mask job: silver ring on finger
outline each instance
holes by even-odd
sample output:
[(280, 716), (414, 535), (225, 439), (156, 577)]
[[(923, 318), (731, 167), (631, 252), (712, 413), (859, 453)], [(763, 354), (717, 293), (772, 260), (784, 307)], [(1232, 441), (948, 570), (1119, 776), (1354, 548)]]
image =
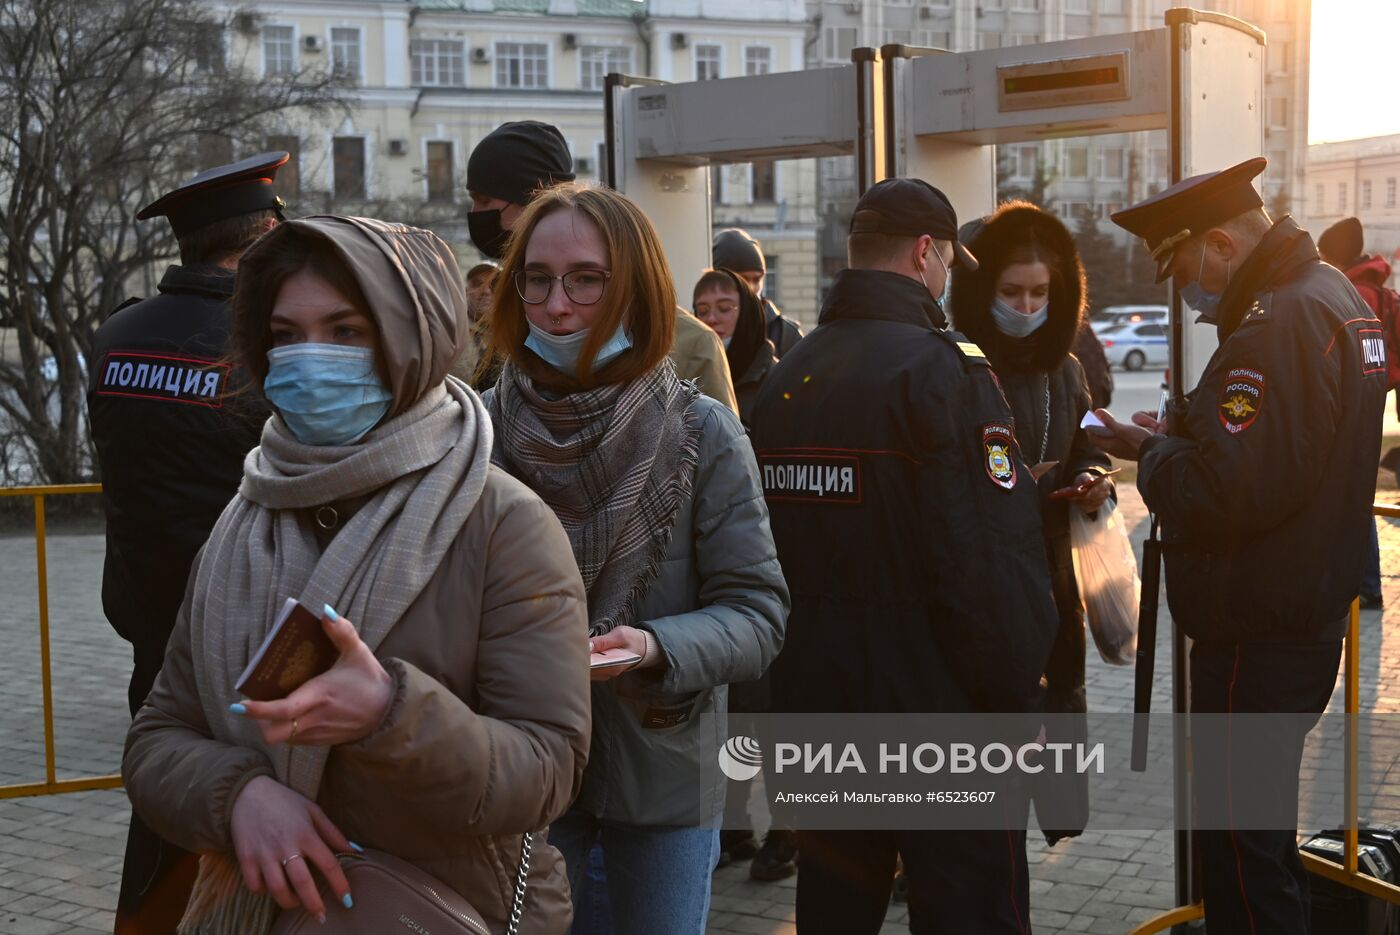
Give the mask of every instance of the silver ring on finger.
[(290, 862), (300, 859), (304, 860), (304, 856), (299, 853), (295, 853), (281, 860), (281, 866), (285, 869)]

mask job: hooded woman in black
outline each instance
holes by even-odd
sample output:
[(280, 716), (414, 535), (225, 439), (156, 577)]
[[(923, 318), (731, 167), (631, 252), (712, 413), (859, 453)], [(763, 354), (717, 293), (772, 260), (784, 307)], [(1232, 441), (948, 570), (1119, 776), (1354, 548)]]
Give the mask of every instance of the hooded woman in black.
[[(1085, 714), (1085, 614), (1073, 568), (1069, 523), (1072, 508), (1092, 513), (1113, 494), (1112, 479), (1100, 479), (1071, 500), (1049, 499), (1052, 491), (1098, 479), (1112, 463), (1078, 425), (1093, 404), (1082, 367), (1071, 351), (1086, 305), (1086, 277), (1071, 233), (1057, 218), (1026, 202), (1007, 202), (989, 217), (965, 226), (960, 239), (979, 260), (978, 269), (954, 268), (950, 306), (956, 328), (981, 347), (994, 368), (1015, 418), (1016, 436), (1027, 464), (1057, 462), (1039, 481), (1044, 536), (1060, 624), (1045, 674), (1047, 714)], [(1042, 782), (1033, 791), (1041, 826), (1050, 842), (1079, 833), (1087, 816), (1087, 784), (1068, 775), (1074, 788), (1055, 790), (1056, 807), (1051, 808)], [(1047, 738), (1068, 741), (1080, 738)]]

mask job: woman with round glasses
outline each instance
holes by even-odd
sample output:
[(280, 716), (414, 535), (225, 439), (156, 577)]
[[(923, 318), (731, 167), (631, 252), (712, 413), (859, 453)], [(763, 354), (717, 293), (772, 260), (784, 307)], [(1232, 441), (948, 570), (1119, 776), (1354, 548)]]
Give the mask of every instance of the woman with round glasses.
[(695, 316), (712, 328), (723, 341), (742, 421), (747, 425), (751, 409), (764, 379), (777, 361), (776, 349), (765, 333), (764, 315), (761, 301), (750, 285), (736, 273), (726, 269), (710, 269), (703, 273), (694, 287), (692, 305)]
[(615, 933), (698, 935), (704, 931), (725, 788), (715, 765), (724, 727), (727, 683), (756, 679), (780, 649), (789, 598), (775, 554), (752, 448), (733, 412), (678, 379), (667, 356), (676, 324), (673, 280), (653, 226), (635, 205), (614, 191), (563, 184), (541, 193), (522, 214), (506, 257), (492, 321), (493, 350), (507, 362), (487, 404), (496, 428), (494, 459), (543, 498), (564, 525), (586, 587), (591, 651), (622, 650), (636, 658), (631, 663), (593, 670), (593, 740), (582, 792), (568, 813), (551, 827), (550, 840), (564, 854), (574, 892), (578, 893), (591, 847), (602, 843)]

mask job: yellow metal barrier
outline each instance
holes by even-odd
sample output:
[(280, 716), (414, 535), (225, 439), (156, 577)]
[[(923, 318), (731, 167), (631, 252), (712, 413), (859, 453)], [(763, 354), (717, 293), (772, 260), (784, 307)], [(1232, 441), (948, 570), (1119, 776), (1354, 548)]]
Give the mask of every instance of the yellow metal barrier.
[[(1360, 663), (1359, 601), (1354, 600), (1351, 607), (1345, 650), (1344, 712), (1346, 716), (1344, 809), (1345, 813), (1343, 863), (1339, 864), (1312, 854), (1300, 852), (1301, 861), (1310, 872), (1366, 894), (1400, 905), (1400, 887), (1359, 872), (1358, 758), (1359, 754), (1359, 695)], [(1198, 903), (1192, 906), (1178, 907), (1142, 923), (1130, 931), (1127, 935), (1153, 935), (1180, 923), (1204, 918), (1203, 905)], [(1400, 518), (1400, 505), (1375, 503), (1372, 510), (1375, 516)]]
[(35, 520), (36, 558), (39, 605), (39, 620), (45, 751), (45, 781), (41, 782), (0, 786), (0, 799), (104, 789), (119, 788), (123, 784), (120, 775), (95, 776), (61, 780), (57, 779), (55, 750), (48, 607), (45, 498), (49, 496), (101, 493), (101, 484), (64, 485), (0, 488), (0, 497), (31, 497), (33, 502)]

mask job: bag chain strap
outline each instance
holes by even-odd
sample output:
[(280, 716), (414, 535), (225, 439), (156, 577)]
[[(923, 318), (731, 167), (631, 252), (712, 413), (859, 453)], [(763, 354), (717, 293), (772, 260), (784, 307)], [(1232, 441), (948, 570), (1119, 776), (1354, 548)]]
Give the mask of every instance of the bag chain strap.
[(523, 836), (520, 862), (516, 875), (514, 895), (507, 930), (507, 935), (518, 935), (519, 927), (522, 916), (531, 856), (532, 844), (532, 835), (528, 833)]
[(1038, 463), (1043, 463), (1047, 452), (1050, 427), (1050, 386), (1048, 372), (1043, 378), (1044, 410), (1044, 426), (1040, 448), (1040, 454)]

